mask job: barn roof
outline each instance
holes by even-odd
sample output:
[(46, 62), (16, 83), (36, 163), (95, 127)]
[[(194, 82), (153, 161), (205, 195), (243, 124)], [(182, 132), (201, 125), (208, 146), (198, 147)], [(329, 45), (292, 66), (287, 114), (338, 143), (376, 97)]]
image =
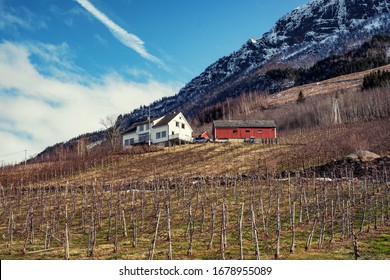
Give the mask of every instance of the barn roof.
[(251, 127), (274, 128), (276, 127), (276, 124), (274, 120), (217, 120), (212, 123), (214, 123), (214, 127), (218, 127), (237, 128), (241, 128), (239, 127), (247, 128)]

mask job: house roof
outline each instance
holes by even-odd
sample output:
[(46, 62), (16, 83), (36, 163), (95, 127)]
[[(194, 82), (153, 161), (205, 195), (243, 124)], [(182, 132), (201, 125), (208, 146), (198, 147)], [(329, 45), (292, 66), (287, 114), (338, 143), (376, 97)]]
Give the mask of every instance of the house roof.
[[(148, 118), (147, 120), (139, 122), (134, 123), (121, 134), (125, 134), (130, 133), (132, 132), (135, 132), (137, 128), (137, 126), (144, 124), (150, 123), (149, 122)], [(151, 121), (153, 121), (152, 119)]]
[(136, 130), (136, 125), (134, 124), (128, 128), (124, 131), (121, 133), (123, 134), (132, 133), (130, 132), (135, 132)]
[[(175, 112), (171, 113), (159, 118), (151, 119), (151, 123), (152, 122), (157, 120), (158, 122), (152, 127), (154, 128), (166, 125), (168, 125), (168, 123), (178, 115), (181, 113), (179, 112)], [(122, 133), (123, 134), (131, 133), (132, 132), (136, 132), (138, 126), (140, 125), (149, 123), (149, 122), (148, 118), (147, 120), (139, 122), (137, 122), (133, 124)]]
[(213, 122), (215, 128), (216, 127), (239, 128), (240, 127), (247, 128), (252, 127), (275, 128), (276, 124), (274, 120), (217, 120)]
[(180, 112), (176, 113), (178, 112), (175, 112), (168, 114), (163, 117), (157, 124), (153, 126), (153, 128), (162, 126), (170, 124), (168, 123), (173, 120), (176, 116), (180, 114)]

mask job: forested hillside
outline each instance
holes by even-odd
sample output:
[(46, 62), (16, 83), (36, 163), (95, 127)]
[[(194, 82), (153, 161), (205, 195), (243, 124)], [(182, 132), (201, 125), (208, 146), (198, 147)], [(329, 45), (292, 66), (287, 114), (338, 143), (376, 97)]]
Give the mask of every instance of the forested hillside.
[(389, 63), (390, 39), (389, 35), (383, 34), (385, 35), (375, 35), (370, 41), (365, 43), (359, 48), (342, 55), (332, 56), (319, 61), (312, 66), (306, 69), (302, 68), (276, 68), (266, 72), (266, 77), (274, 81), (284, 84), (289, 84), (295, 86), (316, 82), (352, 73), (364, 71), (370, 69), (379, 67)]

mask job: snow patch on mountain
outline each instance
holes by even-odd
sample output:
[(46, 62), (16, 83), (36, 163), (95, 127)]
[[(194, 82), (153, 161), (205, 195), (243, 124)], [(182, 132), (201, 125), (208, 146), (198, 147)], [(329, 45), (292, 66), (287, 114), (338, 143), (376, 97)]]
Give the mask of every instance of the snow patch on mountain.
[[(271, 30), (258, 39), (250, 39), (238, 50), (227, 56), (221, 58), (205, 69), (205, 71), (191, 81), (174, 96), (162, 100), (151, 105), (152, 115), (161, 115), (163, 110), (183, 110), (188, 116), (193, 116), (202, 108), (229, 96), (229, 87), (237, 81), (256, 74), (261, 69), (270, 62), (297, 65), (309, 66), (319, 60), (332, 55), (337, 55), (359, 46), (373, 35), (381, 33), (390, 33), (390, 0), (313, 0), (299, 7), (279, 19)], [(256, 76), (256, 80), (259, 81), (256, 89), (265, 89), (268, 85), (264, 77)], [(143, 113), (136, 110), (130, 117), (132, 118)]]

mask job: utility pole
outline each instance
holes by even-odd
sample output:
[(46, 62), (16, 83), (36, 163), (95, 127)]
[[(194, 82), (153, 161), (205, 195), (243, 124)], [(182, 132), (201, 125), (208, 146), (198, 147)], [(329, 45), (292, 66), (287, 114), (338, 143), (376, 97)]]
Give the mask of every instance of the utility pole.
[(149, 135), (148, 139), (149, 137), (148, 143), (150, 147), (151, 143), (151, 124), (150, 109), (150, 104), (149, 107), (149, 113), (148, 117), (149, 125)]
[(26, 149), (24, 150), (25, 154), (25, 161), (24, 162), (26, 167), (27, 154), (27, 150)]

